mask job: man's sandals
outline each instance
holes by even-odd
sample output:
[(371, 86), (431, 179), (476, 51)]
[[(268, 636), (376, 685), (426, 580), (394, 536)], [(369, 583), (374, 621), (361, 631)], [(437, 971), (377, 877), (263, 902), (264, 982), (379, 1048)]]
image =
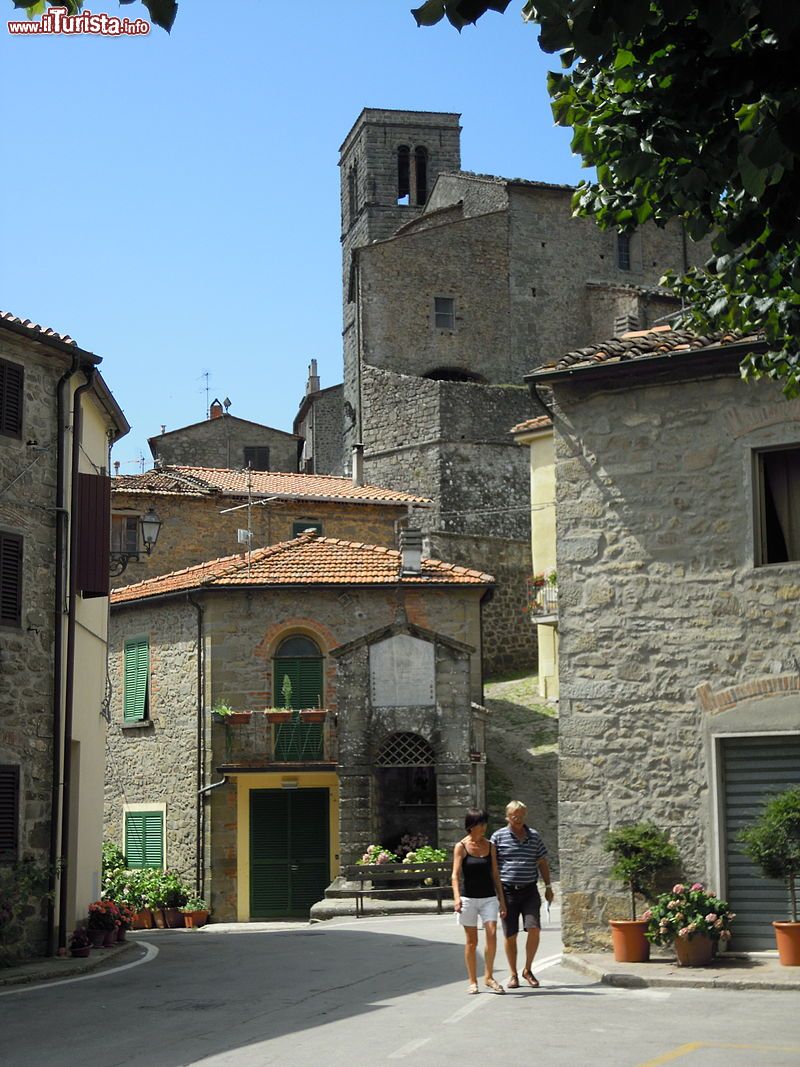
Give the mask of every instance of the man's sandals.
[[(540, 984), (538, 980), (529, 969), (526, 969), (521, 972), (523, 979), (533, 988), (537, 988)], [(506, 986), (510, 989), (519, 989), (519, 979), (517, 975), (513, 973)]]

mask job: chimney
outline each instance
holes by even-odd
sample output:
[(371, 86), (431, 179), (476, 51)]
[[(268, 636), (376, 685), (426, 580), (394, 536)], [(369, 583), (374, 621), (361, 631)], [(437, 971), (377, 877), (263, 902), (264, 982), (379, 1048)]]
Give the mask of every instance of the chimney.
[(401, 530), (400, 536), (401, 570), (401, 575), (419, 575), (421, 571), (422, 547), (422, 531), (418, 529), (409, 529)]
[(363, 444), (358, 443), (353, 446), (352, 455), (352, 482), (354, 486), (361, 486), (364, 484), (363, 455)]
[(317, 359), (312, 359), (309, 367), (306, 391), (306, 396), (320, 391), (320, 379), (318, 374), (317, 363)]
[(119, 476), (120, 468), (120, 461), (116, 460), (118, 461), (114, 461), (114, 474), (115, 476)]
[(214, 399), (211, 404), (209, 410), (209, 419), (214, 419), (222, 417), (223, 413), (223, 407), (221, 403), (218, 399)]

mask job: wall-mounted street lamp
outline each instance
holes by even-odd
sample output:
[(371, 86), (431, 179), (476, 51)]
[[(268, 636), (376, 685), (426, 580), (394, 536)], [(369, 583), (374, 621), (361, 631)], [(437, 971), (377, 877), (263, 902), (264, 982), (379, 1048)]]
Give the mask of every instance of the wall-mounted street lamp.
[[(139, 519), (139, 526), (141, 534), (141, 542), (144, 546), (145, 552), (149, 556), (157, 541), (162, 525), (162, 521), (151, 506), (146, 514)], [(122, 574), (131, 560), (139, 561), (141, 553), (137, 550), (133, 552), (112, 551), (110, 555), (110, 572), (113, 577)]]

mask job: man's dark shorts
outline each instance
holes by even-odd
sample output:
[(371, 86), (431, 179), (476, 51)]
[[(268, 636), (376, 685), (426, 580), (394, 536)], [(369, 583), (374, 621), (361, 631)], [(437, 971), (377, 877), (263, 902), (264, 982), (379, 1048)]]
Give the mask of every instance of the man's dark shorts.
[(507, 912), (502, 922), (505, 937), (509, 938), (518, 934), (520, 916), (523, 921), (523, 929), (527, 931), (534, 928), (540, 928), (540, 920), (541, 900), (537, 884), (534, 882), (516, 889), (504, 883), (503, 888)]

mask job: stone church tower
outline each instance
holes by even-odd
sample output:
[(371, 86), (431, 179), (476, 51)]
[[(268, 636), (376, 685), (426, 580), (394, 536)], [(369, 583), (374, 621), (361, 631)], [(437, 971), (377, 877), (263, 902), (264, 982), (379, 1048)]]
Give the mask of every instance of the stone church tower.
[(460, 170), (460, 114), (382, 110), (364, 108), (340, 148), (341, 234), (343, 260), (344, 418), (344, 457), (347, 464), (353, 445), (361, 440), (358, 356), (359, 348), (356, 291), (357, 279), (353, 255), (354, 248), (390, 238), (399, 228), (420, 215), (439, 172)]

